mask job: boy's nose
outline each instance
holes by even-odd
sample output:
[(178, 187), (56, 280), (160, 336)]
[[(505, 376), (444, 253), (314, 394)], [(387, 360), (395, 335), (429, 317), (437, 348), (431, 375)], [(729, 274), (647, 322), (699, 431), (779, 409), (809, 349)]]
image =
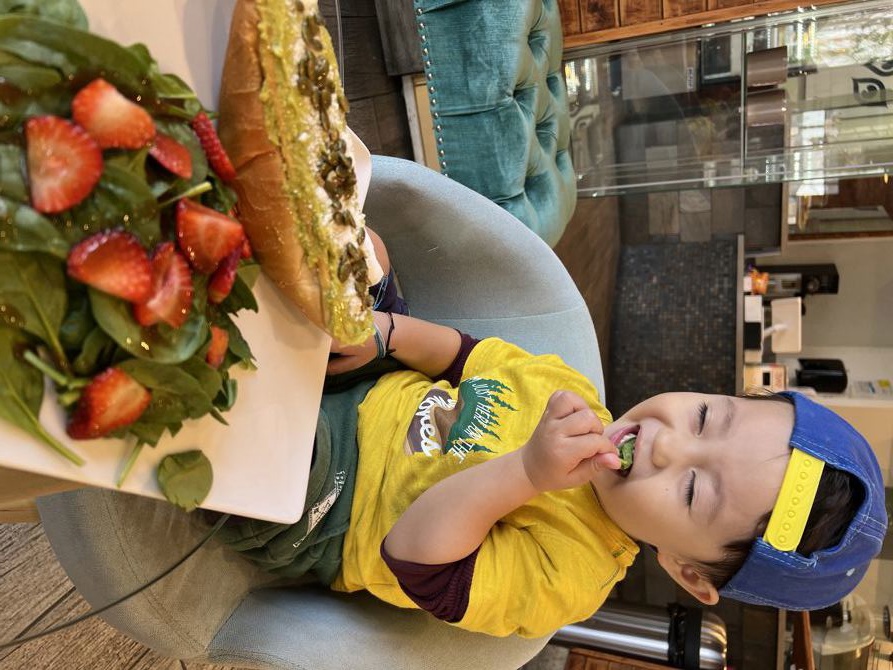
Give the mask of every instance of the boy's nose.
[(655, 468), (662, 469), (667, 467), (674, 463), (679, 463), (685, 460), (689, 454), (690, 446), (685, 438), (676, 431), (669, 428), (665, 428), (656, 433), (652, 444), (651, 457), (652, 462)]

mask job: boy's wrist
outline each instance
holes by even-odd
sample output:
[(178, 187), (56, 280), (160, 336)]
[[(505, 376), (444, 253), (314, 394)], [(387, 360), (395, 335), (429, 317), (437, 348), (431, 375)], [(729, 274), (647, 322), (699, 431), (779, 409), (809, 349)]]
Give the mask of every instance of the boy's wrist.
[(549, 486), (543, 486), (538, 475), (539, 468), (536, 462), (536, 456), (533, 452), (529, 442), (523, 445), (517, 452), (522, 466), (523, 473), (530, 486), (537, 494), (549, 490)]

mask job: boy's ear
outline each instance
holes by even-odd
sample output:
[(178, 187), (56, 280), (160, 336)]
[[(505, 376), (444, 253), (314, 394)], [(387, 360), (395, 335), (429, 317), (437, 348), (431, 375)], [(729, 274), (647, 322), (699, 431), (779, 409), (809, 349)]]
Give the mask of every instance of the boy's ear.
[(665, 552), (657, 551), (657, 561), (673, 580), (695, 598), (705, 605), (715, 605), (719, 599), (718, 590), (710, 581), (701, 575), (693, 565)]

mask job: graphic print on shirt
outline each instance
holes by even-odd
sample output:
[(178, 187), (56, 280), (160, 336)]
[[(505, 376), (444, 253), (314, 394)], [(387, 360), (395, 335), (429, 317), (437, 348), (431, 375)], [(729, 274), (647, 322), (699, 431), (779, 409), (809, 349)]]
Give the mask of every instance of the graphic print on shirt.
[(474, 377), (461, 382), (458, 388), (458, 401), (448, 391), (435, 387), (427, 393), (417, 408), (404, 443), (404, 448), (407, 454), (420, 452), (430, 456), (436, 453), (451, 453), (462, 461), (468, 453), (493, 451), (480, 443), (483, 437), (488, 435), (499, 441), (499, 410), (518, 411), (504, 399), (513, 390), (498, 380)]

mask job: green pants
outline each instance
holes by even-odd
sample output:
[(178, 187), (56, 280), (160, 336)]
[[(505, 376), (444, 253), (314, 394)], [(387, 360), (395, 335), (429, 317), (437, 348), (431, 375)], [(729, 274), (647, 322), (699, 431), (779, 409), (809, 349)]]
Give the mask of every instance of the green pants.
[(381, 374), (402, 367), (391, 358), (369, 364), (354, 372), (327, 378), (319, 414), (305, 504), (302, 517), (295, 524), (280, 524), (252, 519), (233, 519), (217, 533), (220, 539), (269, 572), (291, 579), (328, 584), (334, 580), (340, 567), (343, 538), (348, 526), (355, 482), (358, 455), (357, 434), (357, 408)]

